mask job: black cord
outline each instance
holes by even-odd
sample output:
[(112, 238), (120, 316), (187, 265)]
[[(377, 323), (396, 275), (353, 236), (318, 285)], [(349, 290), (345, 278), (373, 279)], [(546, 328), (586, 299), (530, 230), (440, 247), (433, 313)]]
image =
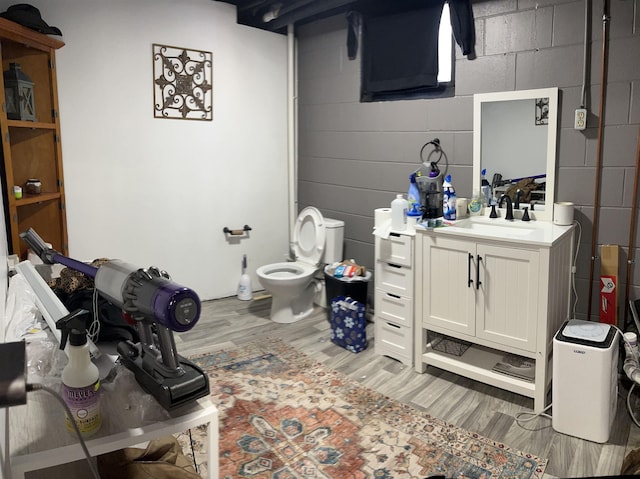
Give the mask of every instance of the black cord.
[(96, 467), (91, 459), (91, 456), (77, 424), (73, 418), (73, 415), (69, 407), (64, 400), (56, 391), (41, 384), (35, 383), (27, 383), (26, 388), (27, 392), (38, 390), (43, 390), (54, 396), (63, 406), (72, 424), (77, 435), (93, 476), (96, 479), (100, 479), (100, 476)]
[(193, 440), (192, 436), (191, 427), (188, 431), (190, 446), (193, 460), (194, 466), (196, 473), (199, 473), (199, 470), (198, 465), (196, 461), (196, 456), (194, 448)]

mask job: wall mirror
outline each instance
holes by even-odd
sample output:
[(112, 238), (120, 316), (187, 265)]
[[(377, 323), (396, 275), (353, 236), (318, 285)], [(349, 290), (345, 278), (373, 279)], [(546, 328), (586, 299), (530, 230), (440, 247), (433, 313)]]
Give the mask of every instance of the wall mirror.
[(492, 197), (499, 199), (502, 194), (507, 194), (514, 199), (516, 189), (520, 189), (520, 207), (533, 205), (536, 219), (551, 221), (555, 192), (556, 147), (558, 112), (558, 88), (541, 89), (488, 93), (474, 95), (473, 172), (473, 192), (481, 192), (482, 170), (486, 168), (486, 179), (491, 187)]

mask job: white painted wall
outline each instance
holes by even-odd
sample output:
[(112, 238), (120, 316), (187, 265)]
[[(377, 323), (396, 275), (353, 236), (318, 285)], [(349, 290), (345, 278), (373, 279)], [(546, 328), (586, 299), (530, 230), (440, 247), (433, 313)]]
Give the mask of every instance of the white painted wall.
[[(118, 258), (141, 267), (155, 265), (168, 271), (176, 282), (193, 288), (204, 300), (236, 294), (243, 253), (247, 254), (254, 289), (260, 288), (254, 271), (262, 264), (283, 260), (288, 248), (286, 126), (286, 37), (237, 25), (235, 6), (209, 0), (33, 0), (46, 22), (62, 29), (65, 46), (57, 52), (57, 64), (70, 256), (87, 261), (99, 257)], [(152, 43), (211, 51), (213, 56), (213, 121), (154, 119)], [(224, 227), (239, 228), (246, 224), (253, 228), (248, 239), (229, 242), (222, 231)], [(0, 0), (0, 12), (16, 1)]]

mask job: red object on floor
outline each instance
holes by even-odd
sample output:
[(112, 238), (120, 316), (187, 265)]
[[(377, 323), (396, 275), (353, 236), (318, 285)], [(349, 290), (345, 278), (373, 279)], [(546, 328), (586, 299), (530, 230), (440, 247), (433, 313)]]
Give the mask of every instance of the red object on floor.
[(608, 276), (600, 275), (600, 322), (615, 325), (617, 321), (617, 276)]

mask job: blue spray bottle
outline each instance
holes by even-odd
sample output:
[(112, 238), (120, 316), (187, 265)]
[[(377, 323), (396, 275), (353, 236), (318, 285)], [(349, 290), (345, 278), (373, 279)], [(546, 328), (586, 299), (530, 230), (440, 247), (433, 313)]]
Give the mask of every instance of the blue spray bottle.
[(444, 191), (443, 198), (443, 215), (445, 220), (456, 220), (456, 194), (454, 189), (451, 183), (451, 175), (447, 175), (443, 184)]
[(420, 193), (416, 183), (416, 172), (410, 174), (409, 178), (410, 180), (410, 184), (407, 196), (407, 201), (410, 208), (415, 204), (418, 204), (418, 210), (421, 203)]
[(486, 169), (482, 169), (481, 174), (482, 174), (481, 179), (481, 191), (483, 199), (484, 204), (488, 206), (491, 204), (491, 188), (490, 184), (486, 178)]

